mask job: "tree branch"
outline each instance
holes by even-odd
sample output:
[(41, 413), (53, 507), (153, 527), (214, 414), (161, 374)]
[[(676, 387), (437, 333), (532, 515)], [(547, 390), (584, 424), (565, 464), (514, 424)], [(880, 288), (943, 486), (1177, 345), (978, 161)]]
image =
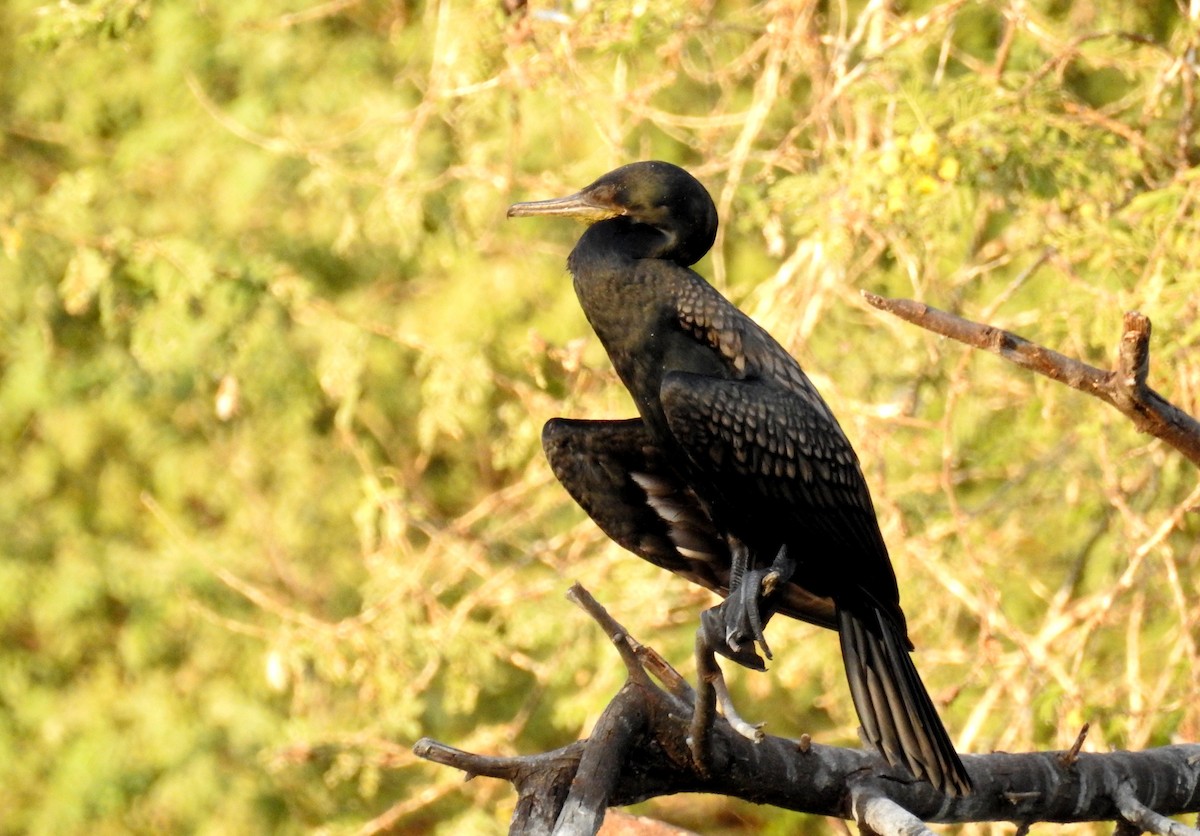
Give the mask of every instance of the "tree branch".
[(1011, 332), (971, 321), (912, 300), (887, 298), (863, 291), (864, 298), (874, 307), (894, 314), (927, 330), (994, 353), (1020, 366), (1103, 400), (1131, 419), (1139, 430), (1161, 439), (1183, 454), (1195, 465), (1200, 466), (1200, 422), (1169, 402), (1148, 386), (1150, 320), (1139, 312), (1127, 312), (1124, 318), (1124, 329), (1118, 352), (1118, 368), (1113, 371), (1104, 371), (1031, 342)]
[(554, 836), (588, 836), (598, 831), (627, 761), (639, 735), (645, 730), (649, 721), (646, 702), (633, 696), (622, 699), (622, 694), (633, 694), (640, 684), (631, 677), (616, 699), (609, 704), (596, 726), (581, 757), (578, 769), (553, 831)]
[(852, 812), (863, 830), (883, 836), (936, 836), (933, 832), (919, 819), (887, 797), (867, 788), (860, 786), (851, 790)]
[(500, 778), (510, 781), (519, 794), (510, 827), (510, 833), (534, 836), (549, 836), (567, 795), (588, 741), (579, 741), (554, 751), (536, 755), (513, 757), (501, 757), (478, 755), (453, 748), (427, 738), (421, 738), (412, 749), (418, 757), (461, 770), (469, 780), (477, 776)]
[[(594, 834), (608, 808), (682, 792), (715, 793), (818, 815), (855, 819), (884, 836), (925, 832), (922, 822), (1018, 821), (1025, 822), (1134, 821), (1136, 826), (1175, 836), (1200, 834), (1163, 816), (1200, 811), (1200, 744), (1177, 745), (1141, 752), (1087, 752), (968, 755), (962, 757), (977, 789), (965, 798), (951, 799), (887, 764), (875, 753), (768, 736), (754, 744), (718, 716), (709, 730), (707, 770), (700, 770), (687, 744), (693, 709), (691, 690), (672, 693), (659, 686), (631, 660), (662, 659), (652, 652), (628, 652), (641, 646), (581, 588), (571, 594), (610, 634), (631, 675), (600, 718), (590, 738), (545, 754), (520, 757), (491, 757), (469, 754), (423, 738), (413, 749), (418, 756), (463, 770), (470, 777), (481, 775), (511, 780), (520, 795), (510, 833)], [(679, 675), (672, 670), (664, 677), (669, 687)]]
[(1200, 836), (1200, 830), (1182, 824), (1157, 813), (1147, 807), (1135, 797), (1133, 791), (1125, 784), (1121, 784), (1113, 796), (1125, 821), (1136, 828), (1163, 836)]

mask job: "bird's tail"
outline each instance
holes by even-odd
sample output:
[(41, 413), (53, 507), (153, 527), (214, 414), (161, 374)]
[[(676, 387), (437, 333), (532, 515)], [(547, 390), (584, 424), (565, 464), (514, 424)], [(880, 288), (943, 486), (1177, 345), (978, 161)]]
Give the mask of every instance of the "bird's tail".
[(843, 657), (854, 703), (867, 739), (892, 765), (903, 766), (917, 778), (926, 780), (948, 796), (958, 797), (971, 793), (972, 784), (909, 655), (907, 642), (898, 626), (884, 614), (872, 609), (868, 620), (859, 614), (838, 608), (837, 619)]

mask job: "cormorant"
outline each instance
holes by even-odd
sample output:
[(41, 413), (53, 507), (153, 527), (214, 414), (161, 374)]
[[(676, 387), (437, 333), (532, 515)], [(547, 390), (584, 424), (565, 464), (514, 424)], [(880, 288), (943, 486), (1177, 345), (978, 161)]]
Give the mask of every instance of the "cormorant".
[(755, 644), (771, 657), (761, 629), (776, 611), (838, 632), (852, 697), (867, 740), (888, 760), (953, 796), (968, 794), (972, 785), (909, 656), (911, 646), (894, 573), (857, 457), (833, 414), (799, 365), (772, 337), (690, 268), (713, 246), (718, 221), (715, 205), (705, 188), (681, 167), (651, 160), (619, 167), (571, 196), (512, 205), (508, 216), (563, 215), (591, 221), (567, 260), (583, 310), (637, 406), (640, 418), (606, 421), (551, 419), (543, 429), (543, 445), (556, 477), (596, 523), (619, 544), (651, 562), (728, 597), (702, 617), (701, 635), (711, 648), (748, 667), (763, 669)]

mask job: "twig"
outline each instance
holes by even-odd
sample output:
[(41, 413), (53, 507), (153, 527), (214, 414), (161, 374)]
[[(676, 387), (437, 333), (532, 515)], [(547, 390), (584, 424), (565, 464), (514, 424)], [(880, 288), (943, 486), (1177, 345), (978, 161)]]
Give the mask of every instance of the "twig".
[(478, 755), (453, 748), (427, 738), (422, 738), (413, 747), (414, 754), (427, 760), (465, 771), (468, 780), (479, 775), (510, 780), (519, 795), (511, 822), (510, 832), (538, 836), (549, 836), (588, 742), (578, 741), (555, 751), (530, 756), (500, 757)]
[(448, 794), (457, 791), (457, 786), (452, 783), (430, 786), (416, 795), (398, 802), (379, 815), (362, 825), (357, 832), (357, 836), (373, 836), (395, 832), (401, 820), (417, 811), (428, 807)]
[(696, 697), (696, 693), (689, 682), (654, 649), (642, 644), (631, 636), (625, 638), (636, 654), (643, 667), (657, 678), (662, 685), (674, 696), (688, 705), (694, 704)]
[[(1193, 28), (1193, 34), (1185, 47), (1182, 59), (1179, 63), (1181, 77), (1180, 82), (1182, 103), (1181, 114), (1178, 127), (1176, 144), (1178, 159), (1178, 165), (1181, 170), (1189, 166), (1193, 161), (1192, 147), (1197, 98), (1195, 89), (1197, 49), (1200, 39)], [(1200, 17), (1197, 13), (1197, 5), (1193, 2), (1192, 7), (1193, 26)]]
[(1090, 725), (1085, 723), (1082, 727), (1076, 739), (1069, 750), (1062, 755), (1059, 760), (1062, 766), (1069, 769), (1078, 761), (1080, 751), (1089, 731)]
[(582, 585), (576, 583), (571, 586), (566, 594), (568, 599), (579, 606), (601, 625), (616, 648), (626, 666), (630, 678), (642, 685), (651, 685), (649, 678), (636, 652), (629, 641), (628, 633)]
[(994, 82), (998, 83), (1003, 76), (1019, 26), (1019, 18), (1020, 13), (1013, 3), (1002, 12), (1005, 20), (1005, 29), (989, 74)]
[[(765, 35), (769, 45), (763, 64), (763, 68), (755, 84), (752, 102), (733, 147), (729, 153), (730, 164), (725, 184), (717, 201), (719, 217), (728, 217), (734, 196), (741, 181), (745, 165), (755, 139), (761, 131), (781, 91), (780, 81), (790, 41), (787, 31), (775, 31)], [(713, 249), (714, 280), (718, 287), (725, 283), (725, 251), (724, 242), (727, 225), (720, 225)]]
[(335, 16), (360, 4), (361, 0), (333, 0), (298, 12), (283, 15), (274, 22), (273, 27), (281, 29), (285, 29), (313, 21)]
[(912, 300), (887, 298), (863, 291), (863, 296), (872, 306), (894, 314), (921, 327), (980, 349), (988, 350), (1018, 365), (1105, 401), (1129, 418), (1139, 430), (1161, 439), (1179, 451), (1195, 465), (1200, 466), (1200, 422), (1166, 400), (1146, 384), (1149, 362), (1150, 320), (1138, 312), (1126, 313), (1119, 355), (1119, 365), (1117, 371), (1104, 371), (1036, 344), (1008, 331), (971, 321)]
[(560, 750), (539, 755), (510, 757), (481, 755), (464, 751), (428, 738), (421, 738), (412, 748), (417, 757), (454, 768), (464, 772), (469, 780), (477, 776), (482, 776), (514, 781), (518, 779), (523, 771), (539, 764), (542, 760), (558, 762), (573, 748), (582, 749), (583, 743), (579, 742)]
[(602, 626), (622, 657), (631, 676), (643, 684), (647, 684), (646, 673), (652, 673), (673, 696), (690, 705), (694, 702), (695, 693), (690, 684), (655, 650), (642, 644), (629, 634), (585, 588), (576, 582), (566, 593), (568, 599), (580, 607)]

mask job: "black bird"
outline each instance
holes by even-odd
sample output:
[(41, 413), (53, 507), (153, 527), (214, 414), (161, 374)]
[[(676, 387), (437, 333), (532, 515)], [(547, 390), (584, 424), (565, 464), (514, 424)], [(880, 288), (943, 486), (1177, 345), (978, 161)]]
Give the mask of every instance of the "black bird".
[(853, 700), (867, 739), (889, 760), (954, 797), (969, 793), (972, 785), (910, 658), (910, 642), (895, 577), (857, 456), (828, 406), (797, 363), (780, 344), (690, 268), (712, 247), (718, 223), (716, 208), (704, 187), (682, 168), (656, 160), (622, 166), (569, 197), (512, 205), (508, 216), (564, 215), (591, 221), (567, 261), (582, 308), (636, 404), (640, 418), (610, 421), (552, 419), (543, 429), (543, 444), (554, 474), (608, 536), (640, 556), (728, 598), (704, 616), (702, 632), (714, 650), (749, 667), (763, 669), (755, 644), (771, 657), (761, 630), (775, 611), (837, 631)]

